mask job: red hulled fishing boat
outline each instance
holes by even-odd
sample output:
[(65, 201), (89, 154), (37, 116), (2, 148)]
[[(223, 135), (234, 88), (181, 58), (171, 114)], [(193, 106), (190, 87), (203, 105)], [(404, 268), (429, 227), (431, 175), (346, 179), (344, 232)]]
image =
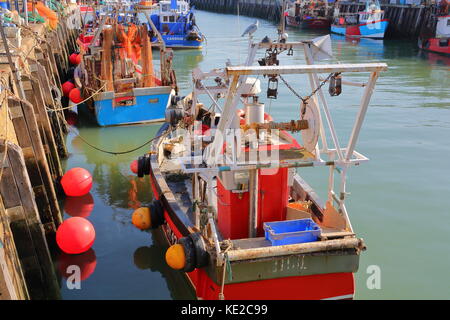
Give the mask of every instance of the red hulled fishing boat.
[[(138, 176), (149, 175), (155, 200), (150, 207), (137, 209), (133, 214), (132, 223), (142, 229), (161, 227), (170, 246), (166, 253), (166, 262), (174, 269), (184, 273), (192, 285), (199, 299), (352, 299), (355, 293), (354, 274), (358, 269), (360, 252), (365, 249), (364, 241), (357, 236), (350, 222), (346, 207), (346, 174), (351, 167), (369, 160), (356, 151), (355, 146), (374, 86), (380, 72), (388, 69), (385, 63), (343, 64), (315, 64), (331, 55), (329, 35), (312, 41), (292, 42), (278, 41), (253, 42), (250, 37), (250, 49), (245, 65), (231, 66), (206, 72), (196, 69), (192, 72), (194, 92), (181, 99), (175, 100), (166, 112), (166, 122), (158, 132), (149, 152), (138, 159)], [(341, 93), (343, 84), (362, 88), (363, 94), (352, 133), (346, 146), (340, 146), (323, 88), (327, 84), (330, 95), (337, 96)], [(267, 100), (271, 99), (273, 108), (277, 108), (278, 81), (284, 82), (292, 94), (293, 120), (275, 122), (265, 110), (265, 105), (260, 96), (263, 76), (267, 79)], [(314, 167), (329, 168), (329, 184), (327, 188), (327, 199), (322, 200), (299, 173)], [(279, 56), (299, 49), (305, 53), (306, 65), (283, 65), (279, 63)], [(290, 75), (306, 78), (310, 84), (310, 94), (301, 97), (290, 82)], [(341, 79), (343, 75), (354, 72), (369, 73), (368, 81), (363, 84)], [(265, 50), (265, 56), (254, 65), (257, 50)], [(300, 133), (301, 139), (297, 141), (292, 133)], [(338, 191), (334, 190), (335, 183), (340, 186)]]

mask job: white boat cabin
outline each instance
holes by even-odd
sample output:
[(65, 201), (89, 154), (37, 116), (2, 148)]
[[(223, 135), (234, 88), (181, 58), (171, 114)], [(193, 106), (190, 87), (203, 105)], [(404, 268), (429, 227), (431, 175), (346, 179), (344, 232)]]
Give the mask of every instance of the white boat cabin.
[(444, 16), (438, 17), (438, 20), (436, 26), (436, 37), (439, 38), (449, 38), (450, 36), (450, 15), (446, 15), (448, 16)]
[(384, 11), (382, 10), (380, 5), (378, 1), (372, 1), (366, 3), (366, 10), (363, 12), (358, 12), (359, 18), (359, 23), (365, 23), (369, 22), (382, 20), (384, 17)]
[(160, 22), (163, 23), (175, 23), (178, 19), (180, 15), (186, 15), (189, 11), (189, 3), (183, 0), (179, 1), (177, 1), (177, 7), (176, 9), (172, 9), (171, 1), (160, 1), (159, 4), (159, 10)]

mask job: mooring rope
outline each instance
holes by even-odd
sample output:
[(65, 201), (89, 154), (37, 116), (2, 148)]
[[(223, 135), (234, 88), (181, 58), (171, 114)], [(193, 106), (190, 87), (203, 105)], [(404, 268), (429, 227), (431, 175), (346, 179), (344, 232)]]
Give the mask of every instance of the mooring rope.
[(97, 90), (87, 98), (80, 102), (76, 104), (70, 105), (66, 107), (56, 108), (52, 108), (46, 107), (48, 111), (55, 111), (53, 112), (59, 111), (63, 111), (69, 109), (70, 109), (84, 103), (95, 96), (102, 90), (106, 87), (107, 83), (105, 83), (102, 87)]
[(179, 127), (179, 125), (178, 125), (171, 130), (166, 130), (163, 134), (154, 137), (142, 144), (132, 149), (124, 151), (112, 151), (103, 149), (92, 144), (88, 141), (76, 131), (75, 131), (73, 126), (69, 125), (65, 119), (63, 119), (63, 120), (68, 127), (70, 131), (74, 132), (76, 136), (80, 138), (81, 140), (92, 148), (98, 151), (109, 154), (115, 155), (119, 155), (131, 153), (140, 149), (156, 140), (165, 136)]
[(156, 139), (160, 137), (161, 136), (155, 136), (155, 137), (136, 147), (129, 150), (123, 151), (112, 151), (101, 148), (96, 146), (92, 144), (88, 141), (76, 131), (75, 131), (73, 127), (69, 125), (68, 124), (64, 118), (64, 121), (68, 127), (70, 131), (74, 132), (76, 136), (80, 138), (83, 142), (92, 148), (103, 153), (115, 155), (119, 155), (131, 153), (140, 149), (154, 141)]

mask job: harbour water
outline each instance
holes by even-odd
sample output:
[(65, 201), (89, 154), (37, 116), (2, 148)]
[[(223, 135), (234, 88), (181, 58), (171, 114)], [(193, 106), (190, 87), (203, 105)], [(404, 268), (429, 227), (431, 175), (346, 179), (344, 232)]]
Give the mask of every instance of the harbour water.
[[(356, 299), (450, 299), (450, 286), (447, 273), (450, 268), (449, 242), (450, 208), (450, 58), (429, 53), (419, 52), (414, 42), (394, 40), (376, 41), (364, 39), (358, 42), (332, 35), (335, 62), (386, 62), (390, 67), (379, 79), (363, 128), (357, 150), (368, 156), (372, 161), (350, 170), (348, 185), (349, 196), (347, 206), (354, 229), (366, 242), (368, 250), (362, 253), (360, 268), (356, 276)], [(160, 233), (139, 231), (131, 223), (132, 209), (152, 201), (149, 180), (136, 178), (129, 169), (129, 163), (147, 151), (145, 147), (133, 153), (115, 156), (95, 151), (72, 132), (66, 137), (70, 155), (66, 163), (66, 169), (79, 166), (88, 169), (93, 175), (94, 184), (91, 193), (94, 204), (85, 211), (96, 230), (96, 240), (93, 247), (94, 254), (86, 258), (86, 279), (81, 282), (81, 289), (68, 289), (65, 278), (60, 281), (62, 299), (190, 299), (195, 297), (179, 273), (170, 269), (164, 262), (165, 249), (158, 240)], [(256, 19), (198, 11), (195, 20), (208, 39), (203, 51), (184, 50), (175, 52), (174, 65), (182, 95), (191, 92), (190, 73), (195, 66), (205, 70), (224, 66), (228, 57), (234, 65), (245, 60), (248, 39), (239, 37), (245, 28)], [(153, 137), (160, 125), (148, 125), (102, 128), (85, 125), (78, 128), (81, 136), (93, 144), (107, 150), (120, 151), (132, 149)], [(362, 93), (359, 89), (344, 86), (342, 95), (337, 98), (330, 98), (335, 125), (342, 142), (348, 139)], [(274, 102), (265, 101), (267, 110), (278, 120), (291, 120), (293, 112), (298, 112), (299, 104), (293, 105), (290, 91), (280, 82), (278, 100)], [(324, 190), (328, 170), (318, 169), (302, 169), (300, 173), (317, 189)], [(261, 39), (266, 35), (276, 39), (276, 27), (270, 22), (261, 20), (254, 39)], [(371, 266), (378, 266), (381, 273), (381, 289), (369, 289), (367, 282)], [(291, 85), (304, 96), (308, 94), (306, 78), (286, 77)], [(289, 41), (310, 39), (321, 34), (289, 29)], [(282, 64), (302, 63), (302, 53), (294, 53), (293, 57), (283, 57)], [(55, 251), (55, 268), (61, 268), (67, 261)], [(66, 208), (65, 218), (78, 213), (68, 204)], [(349, 75), (349, 79), (363, 82), (363, 75)]]

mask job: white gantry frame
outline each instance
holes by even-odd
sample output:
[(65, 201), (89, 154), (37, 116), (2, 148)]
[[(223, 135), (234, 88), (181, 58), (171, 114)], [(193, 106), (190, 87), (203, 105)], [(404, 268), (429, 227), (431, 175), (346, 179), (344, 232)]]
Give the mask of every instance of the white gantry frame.
[[(346, 189), (346, 176), (349, 166), (356, 165), (370, 160), (355, 150), (356, 145), (374, 88), (380, 72), (387, 70), (387, 65), (383, 63), (335, 64), (314, 64), (314, 55), (322, 50), (312, 41), (277, 43), (255, 43), (249, 40), (249, 53), (244, 66), (229, 66), (224, 69), (215, 69), (207, 73), (203, 73), (198, 69), (194, 70), (193, 75), (194, 90), (192, 94), (192, 106), (196, 106), (200, 95), (207, 95), (221, 112), (221, 117), (216, 129), (223, 133), (232, 127), (237, 108), (239, 104), (248, 76), (269, 75), (307, 74), (311, 88), (311, 92), (317, 91), (311, 98), (318, 112), (319, 117), (321, 149), (317, 144), (315, 152), (315, 159), (306, 161), (286, 161), (268, 164), (257, 163), (242, 165), (236, 163), (229, 165), (211, 162), (207, 167), (185, 166), (187, 162), (192, 162), (187, 159), (181, 159), (181, 165), (186, 173), (193, 173), (208, 176), (209, 182), (222, 171), (245, 170), (252, 170), (262, 168), (287, 167), (330, 166), (328, 189), (328, 200), (336, 202), (339, 210), (350, 224), (349, 229), (353, 232), (345, 205)], [(318, 74), (366, 72), (371, 73), (366, 83), (359, 84), (344, 80), (342, 84), (365, 88), (360, 103), (359, 108), (347, 146), (341, 146), (325, 95), (319, 86), (322, 79)], [(268, 49), (270, 48), (280, 51), (300, 48), (304, 50), (306, 65), (265, 66), (252, 66), (258, 49)], [(339, 196), (334, 192), (334, 176), (336, 170), (341, 176)], [(220, 85), (207, 87), (201, 82), (205, 80), (212, 80), (218, 78), (224, 80)], [(211, 150), (220, 150), (223, 141), (216, 139), (210, 145)], [(334, 147), (330, 148), (327, 142), (327, 135), (325, 129), (326, 124)], [(221, 97), (225, 97), (225, 102), (221, 108), (218, 102)], [(190, 107), (191, 116), (195, 116), (196, 107)], [(328, 159), (323, 160), (321, 154), (326, 154)], [(213, 188), (213, 186), (208, 183), (208, 188)]]

